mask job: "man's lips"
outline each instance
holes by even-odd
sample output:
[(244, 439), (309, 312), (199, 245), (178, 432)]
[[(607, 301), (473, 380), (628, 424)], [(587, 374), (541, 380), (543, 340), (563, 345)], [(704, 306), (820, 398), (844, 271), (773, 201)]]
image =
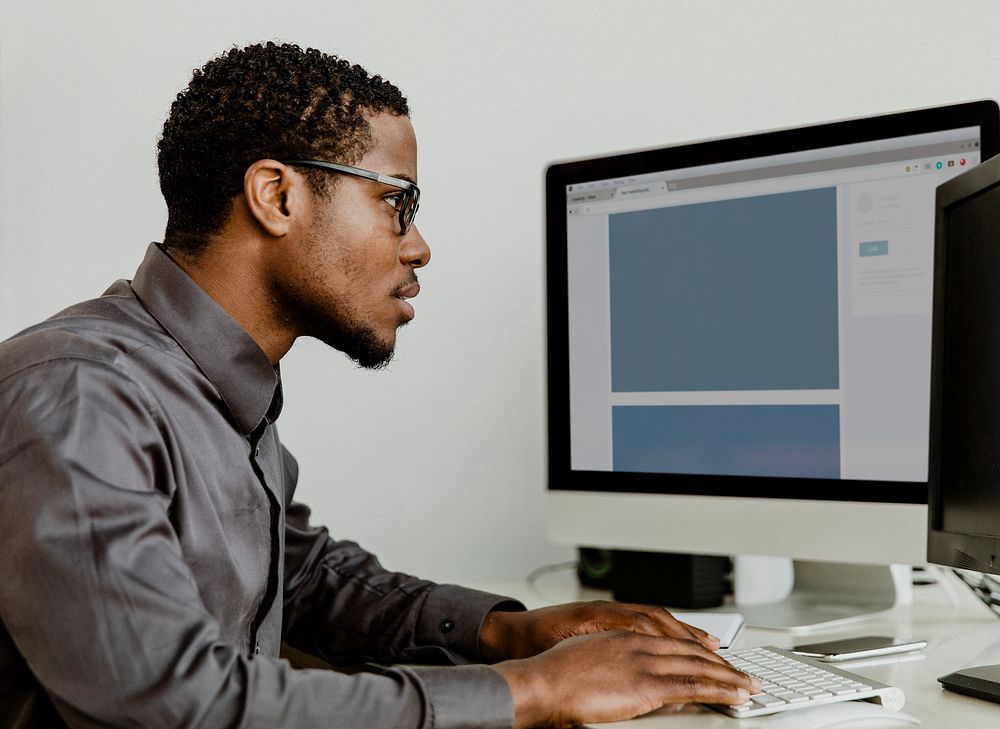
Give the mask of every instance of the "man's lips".
[(411, 304), (407, 303), (407, 299), (413, 298), (419, 294), (420, 288), (419, 284), (415, 281), (405, 285), (401, 288), (397, 289), (395, 296), (401, 303), (403, 309), (404, 315), (408, 320), (412, 320), (415, 316), (415, 312)]
[(416, 297), (420, 291), (420, 285), (415, 281), (397, 290), (396, 297), (404, 300)]

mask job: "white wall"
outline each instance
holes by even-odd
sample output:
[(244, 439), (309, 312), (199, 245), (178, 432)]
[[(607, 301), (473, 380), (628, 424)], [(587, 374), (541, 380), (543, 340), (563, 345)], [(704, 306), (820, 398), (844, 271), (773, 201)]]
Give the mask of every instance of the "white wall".
[(287, 395), (281, 433), (303, 467), (299, 494), (336, 535), (358, 539), (392, 567), (443, 580), (512, 579), (572, 553), (547, 541), (541, 514), (545, 479), (544, 408), (543, 168), (553, 160), (971, 99), (1000, 97), (1000, 2), (982, 1), (774, 2), (343, 2), (53, 2), (5, 0), (0, 8), (0, 339), (77, 300), (97, 295), (112, 279), (132, 276), (148, 241), (161, 239), (165, 216), (155, 170), (155, 141), (170, 103), (195, 68), (230, 46), (266, 39), (287, 40), (337, 53), (395, 82), (409, 98), (420, 147), (420, 182), (424, 195), (418, 222), (433, 251), (413, 324), (402, 331), (396, 361), (387, 372), (359, 372), (342, 356), (312, 341), (300, 341), (282, 364)]

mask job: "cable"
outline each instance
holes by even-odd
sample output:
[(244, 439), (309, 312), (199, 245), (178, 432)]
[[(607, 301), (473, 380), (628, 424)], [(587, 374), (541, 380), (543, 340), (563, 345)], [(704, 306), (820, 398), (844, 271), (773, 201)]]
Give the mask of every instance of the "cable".
[(953, 569), (952, 571), (963, 583), (967, 585), (976, 597), (990, 608), (996, 616), (1000, 618), (1000, 582), (985, 574), (966, 570)]
[(537, 583), (538, 579), (547, 574), (569, 570), (575, 570), (577, 566), (577, 562), (573, 561), (544, 565), (535, 569), (525, 578), (525, 583), (529, 591), (547, 603), (551, 602), (551, 597), (538, 587)]
[(548, 565), (544, 565), (532, 571), (525, 579), (527, 586), (533, 589), (537, 589), (536, 581), (545, 574), (567, 570), (575, 570), (577, 566), (577, 561), (568, 561), (570, 562), (553, 563)]

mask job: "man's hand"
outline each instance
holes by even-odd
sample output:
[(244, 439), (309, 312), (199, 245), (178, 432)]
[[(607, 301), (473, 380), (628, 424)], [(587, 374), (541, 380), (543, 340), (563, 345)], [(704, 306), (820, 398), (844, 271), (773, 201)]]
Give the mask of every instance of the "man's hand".
[(711, 651), (719, 648), (718, 639), (697, 628), (678, 621), (665, 609), (653, 606), (605, 601), (572, 603), (522, 612), (493, 612), (487, 615), (480, 632), (480, 650), (485, 659), (492, 661), (533, 656), (552, 647), (561, 641), (574, 636), (619, 630), (659, 637), (667, 637), (695, 641)]
[(572, 637), (533, 657), (502, 662), (494, 666), (510, 685), (515, 707), (515, 727), (569, 727), (579, 723), (624, 720), (649, 712), (669, 703), (702, 702), (739, 705), (759, 690), (759, 682), (733, 668), (698, 641), (617, 630)]

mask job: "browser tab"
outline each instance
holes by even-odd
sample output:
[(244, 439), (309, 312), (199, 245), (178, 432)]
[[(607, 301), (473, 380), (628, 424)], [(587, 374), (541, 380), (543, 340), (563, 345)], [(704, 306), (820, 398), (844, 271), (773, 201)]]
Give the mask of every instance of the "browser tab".
[(614, 196), (615, 191), (612, 189), (595, 189), (591, 190), (575, 190), (567, 194), (567, 204), (573, 204), (611, 200)]
[(640, 197), (648, 195), (663, 194), (667, 192), (667, 186), (665, 181), (656, 181), (658, 182), (641, 183), (621, 186), (616, 189), (615, 194), (615, 199), (622, 199), (634, 197)]

